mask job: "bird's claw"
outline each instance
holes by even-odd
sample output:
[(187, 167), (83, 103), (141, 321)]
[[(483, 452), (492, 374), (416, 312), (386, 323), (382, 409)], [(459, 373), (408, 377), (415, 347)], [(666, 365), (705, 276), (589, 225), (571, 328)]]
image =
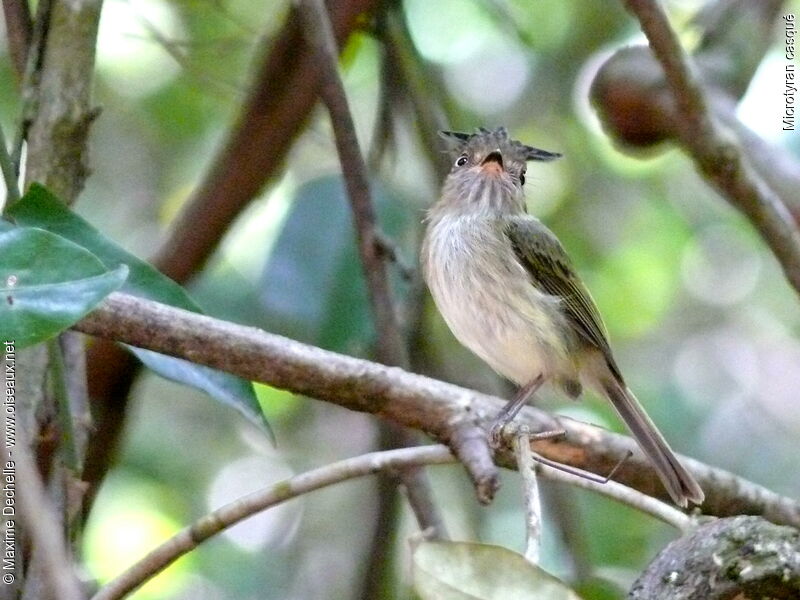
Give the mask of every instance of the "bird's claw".
[(488, 438), (489, 444), (492, 449), (496, 450), (503, 445), (504, 431), (508, 422), (502, 419), (498, 419), (490, 426)]

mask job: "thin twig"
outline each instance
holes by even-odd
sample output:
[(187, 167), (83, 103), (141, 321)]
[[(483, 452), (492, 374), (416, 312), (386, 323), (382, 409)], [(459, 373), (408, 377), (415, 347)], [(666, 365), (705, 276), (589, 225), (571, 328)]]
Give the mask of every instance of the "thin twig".
[(143, 39), (155, 41), (175, 62), (180, 68), (182, 72), (195, 80), (207, 95), (211, 95), (213, 91), (220, 99), (228, 101), (232, 99), (241, 100), (244, 92), (238, 84), (218, 77), (210, 76), (206, 70), (198, 67), (188, 58), (187, 53), (180, 45), (161, 32), (159, 28), (144, 15), (140, 13), (136, 17), (150, 37)]
[[(368, 177), (366, 164), (361, 152), (345, 90), (337, 69), (339, 52), (328, 12), (322, 0), (301, 0), (297, 5), (305, 25), (306, 40), (315, 51), (321, 73), (320, 96), (329, 113), (346, 189), (350, 200), (360, 258), (367, 286), (370, 305), (377, 336), (376, 357), (380, 363), (408, 368), (409, 363), (407, 347), (399, 324), (397, 311), (392, 293), (387, 266), (387, 242), (380, 232)], [(411, 502), (419, 501), (419, 505), (413, 508), (422, 529), (435, 528), (443, 522), (432, 498), (432, 492), (426, 478), (412, 471), (398, 471), (398, 477), (410, 492), (408, 497)]]
[(21, 109), (17, 120), (11, 152), (12, 160), (18, 177), (20, 173), (23, 146), (28, 136), (28, 131), (35, 118), (39, 106), (38, 97), (48, 28), (53, 5), (56, 0), (40, 0), (37, 4), (32, 29), (30, 42), (28, 46), (21, 85)]
[[(309, 117), (316, 102), (319, 74), (312, 54), (304, 39), (296, 10), (291, 8), (279, 32), (264, 37), (264, 44), (254, 52), (264, 58), (256, 68), (247, 98), (233, 127), (217, 151), (202, 179), (171, 226), (165, 243), (151, 259), (159, 270), (177, 282), (184, 284), (200, 271), (229, 227), (269, 181), (280, 175), (287, 153)], [(93, 344), (89, 350), (87, 364), (91, 372), (90, 385), (92, 412), (96, 420), (87, 449), (85, 480), (90, 484), (87, 498), (93, 498), (110, 465), (111, 448), (118, 446), (124, 424), (128, 394), (140, 366), (129, 353), (114, 344)], [(364, 17), (372, 12), (378, 0), (337, 0), (331, 7), (338, 39), (346, 39)], [(226, 11), (222, 2), (214, 1), (215, 10)], [(50, 0), (39, 0), (39, 7), (45, 5)]]
[(75, 475), (79, 474), (80, 467), (70, 400), (63, 352), (58, 337), (49, 339), (47, 343), (50, 373), (52, 384), (52, 388), (55, 399), (60, 431), (64, 465)]
[(419, 54), (411, 38), (404, 15), (395, 7), (389, 6), (385, 17), (384, 44), (388, 65), (385, 67), (391, 69), (399, 80), (400, 89), (407, 95), (414, 113), (413, 120), (422, 143), (423, 150), (438, 177), (443, 179), (450, 167), (448, 156), (441, 152), (437, 131), (447, 129), (448, 121), (443, 105), (446, 97), (440, 75)]
[[(247, 379), (323, 400), (357, 411), (375, 414), (398, 424), (423, 431), (442, 441), (449, 440), (459, 422), (469, 418), (486, 429), (504, 401), (500, 399), (395, 368), (335, 353), (262, 331), (115, 292), (74, 327), (82, 332), (131, 344), (236, 374)], [(630, 438), (564, 417), (555, 417), (532, 407), (525, 407), (517, 418), (519, 423), (528, 425), (532, 431), (563, 429), (567, 432), (563, 439), (536, 442), (537, 452), (553, 460), (605, 475), (631, 450), (635, 453), (619, 470), (617, 479), (645, 493), (663, 498), (667, 497), (647, 460)], [(780, 495), (730, 473), (687, 458), (681, 461), (691, 470), (706, 493), (704, 513), (719, 516), (735, 514), (759, 514), (776, 523), (800, 526), (800, 502)], [(502, 449), (495, 457), (501, 466), (513, 467), (513, 456)]]
[(366, 168), (359, 144), (344, 88), (337, 71), (338, 59), (338, 50), (329, 18), (323, 0), (301, 0), (298, 4), (299, 10), (306, 25), (306, 40), (315, 50), (321, 74), (320, 95), (329, 113), (346, 189), (350, 200), (361, 261), (367, 283), (371, 309), (378, 339), (377, 359), (385, 364), (403, 365), (408, 363), (407, 352), (398, 322), (387, 270), (379, 242), (377, 220)]
[[(413, 466), (452, 464), (458, 461), (444, 445), (429, 445), (374, 452), (343, 460), (303, 473), (248, 494), (205, 515), (160, 545), (100, 589), (90, 600), (118, 600), (141, 585), (211, 537), (264, 510), (316, 490), (362, 476)], [(693, 523), (690, 518), (676, 510), (619, 484), (600, 484), (541, 465), (541, 475), (549, 480), (577, 485), (611, 497), (675, 526), (682, 531), (687, 531)], [(536, 458), (528, 449), (530, 457)]]
[(540, 473), (550, 480), (562, 482), (602, 494), (640, 511), (650, 515), (663, 522), (671, 525), (682, 532), (686, 532), (694, 527), (694, 521), (687, 515), (666, 503), (612, 480), (598, 481), (588, 473), (584, 476), (569, 472), (550, 466), (539, 460), (539, 456), (533, 453), (533, 458), (539, 462)]
[(390, 261), (395, 264), (404, 280), (411, 281), (415, 273), (415, 269), (405, 260), (397, 243), (380, 229), (376, 229), (374, 235), (377, 246), (381, 254)]
[(44, 485), (29, 449), (24, 429), (17, 428), (15, 442), (9, 445), (9, 440), (3, 435), (0, 441), (0, 457), (4, 468), (8, 469), (10, 464), (15, 477), (19, 510), (37, 556), (40, 560), (47, 581), (53, 594), (64, 600), (82, 600), (84, 596), (72, 568), (68, 550), (65, 546), (61, 522), (46, 494)]
[(537, 475), (538, 466), (534, 461), (530, 446), (530, 436), (527, 428), (522, 428), (514, 441), (514, 448), (517, 461), (518, 470), (522, 478), (525, 503), (526, 529), (526, 544), (524, 556), (531, 564), (538, 565), (540, 556), (542, 525), (541, 512), (541, 503)]
[(692, 65), (669, 22), (661, 5), (655, 0), (624, 0), (625, 5), (638, 19), (654, 54), (663, 67), (666, 79), (675, 99), (678, 116), (676, 123), (680, 139), (705, 177), (735, 206), (745, 213), (758, 230), (779, 261), (789, 282), (800, 294), (800, 230), (787, 207), (746, 161), (738, 143), (730, 132), (724, 132), (709, 110), (703, 91), (693, 71)]
[(375, 452), (336, 462), (293, 477), (242, 497), (201, 518), (182, 530), (106, 585), (93, 596), (91, 600), (117, 600), (136, 588), (207, 539), (262, 510), (315, 490), (351, 479), (387, 470), (432, 464), (451, 463), (455, 460), (445, 446), (437, 445)]
[[(6, 194), (5, 198), (5, 202), (10, 206), (20, 199), (19, 185), (13, 161), (9, 152), (4, 132), (0, 123), (0, 167), (4, 178)], [(0, 202), (0, 214), (3, 213), (4, 207), (3, 202)]]
[[(164, 274), (183, 284), (201, 269), (230, 225), (269, 180), (279, 173), (291, 145), (307, 120), (316, 100), (320, 76), (313, 54), (305, 41), (297, 10), (292, 8), (287, 16), (285, 24), (276, 36), (267, 36), (265, 46), (258, 50), (264, 57), (236, 124), (219, 150), (200, 184), (188, 200), (173, 224), (169, 236), (152, 261)], [(374, 10), (377, 0), (339, 0), (330, 6), (338, 39), (346, 39), (356, 26), (360, 18)]]
[[(401, 480), (402, 486), (405, 491), (409, 504), (414, 514), (418, 524), (425, 524), (428, 526), (420, 529), (428, 532), (428, 539), (437, 540), (444, 540), (449, 539), (448, 531), (443, 516), (434, 502), (434, 498), (426, 470), (419, 466), (413, 468), (407, 468), (403, 470), (404, 476)], [(417, 445), (409, 446), (409, 448), (418, 447)]]

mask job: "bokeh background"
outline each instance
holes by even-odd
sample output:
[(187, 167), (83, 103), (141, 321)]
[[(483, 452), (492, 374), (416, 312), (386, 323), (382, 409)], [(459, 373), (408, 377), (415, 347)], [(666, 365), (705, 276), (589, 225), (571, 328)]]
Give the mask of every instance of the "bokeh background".
[[(557, 163), (529, 166), (528, 208), (559, 235), (597, 300), (628, 381), (677, 450), (793, 497), (799, 493), (797, 437), (800, 431), (800, 315), (797, 298), (750, 225), (707, 186), (681, 151), (664, 147), (644, 157), (621, 153), (603, 132), (588, 100), (588, 88), (603, 59), (620, 46), (644, 41), (635, 21), (617, 3), (604, 0), (403, 0), (400, 13), (420, 63), (437, 78), (422, 86), (455, 130), (505, 124), (518, 140), (565, 154)], [(152, 254), (235, 120), (264, 40), (280, 29), (289, 8), (289, 1), (211, 0), (106, 0), (99, 39), (95, 101), (104, 109), (90, 136), (92, 173), (76, 209), (99, 229), (144, 259)], [(82, 546), (87, 574), (105, 581), (192, 519), (261, 485), (377, 447), (376, 419), (262, 386), (257, 391), (278, 439), (277, 449), (237, 414), (198, 392), (145, 373), (135, 385), (121, 453), (97, 500)], [(342, 353), (370, 356), (373, 332), (328, 117), (320, 108), (294, 146), (282, 172), (233, 225), (206, 270), (189, 286), (194, 299), (211, 315), (255, 325)], [(264, 514), (203, 545), (135, 595), (135, 599), (342, 599), (358, 597), (377, 515), (375, 480), (367, 479), (316, 492)], [(547, 487), (543, 567), (597, 599), (618, 597), (674, 532), (652, 519), (581, 490)], [(408, 264), (415, 265), (424, 214), (441, 183), (410, 111), (398, 103), (387, 150), (370, 164), (382, 226), (397, 241)], [(503, 487), (492, 507), (480, 508), (460, 467), (431, 468), (435, 494), (453, 538), (498, 543), (520, 551), (525, 540), (518, 474), (504, 473)], [(407, 315), (416, 368), (448, 380), (505, 395), (509, 389), (455, 341), (425, 298), (422, 315)], [(364, 152), (376, 145), (376, 115), (386, 99), (381, 94), (382, 46), (366, 31), (350, 37), (340, 65)], [(781, 30), (775, 30), (775, 46), (762, 63), (737, 113), (743, 122), (787, 154), (800, 154), (797, 134), (781, 131), (783, 62)], [(408, 598), (408, 539), (416, 527), (403, 505), (390, 540), (390, 562), (385, 571), (385, 598)], [(623, 430), (609, 408), (593, 397), (572, 404), (545, 392), (542, 406), (616, 430)], [(8, 131), (20, 106), (7, 55), (0, 55), (0, 116)], [(704, 2), (670, 0), (664, 4), (688, 48), (699, 39), (692, 18)], [(414, 287), (395, 276), (395, 293), (410, 306), (420, 306)]]

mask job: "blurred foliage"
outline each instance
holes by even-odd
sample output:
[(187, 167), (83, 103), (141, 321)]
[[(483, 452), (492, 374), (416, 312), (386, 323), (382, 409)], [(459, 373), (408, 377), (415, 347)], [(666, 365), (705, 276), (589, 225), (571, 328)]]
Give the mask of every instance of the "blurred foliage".
[[(557, 164), (530, 166), (528, 190), (529, 212), (541, 217), (562, 239), (606, 318), (618, 359), (632, 386), (676, 449), (792, 496), (800, 494), (800, 482), (784, 475), (797, 459), (800, 320), (796, 297), (750, 226), (712, 192), (678, 151), (636, 158), (621, 154), (602, 132), (586, 100), (591, 77), (609, 51), (641, 39), (635, 24), (618, 3), (605, 0), (404, 0), (402, 18), (428, 73), (422, 103), (443, 106), (454, 130), (503, 124), (520, 140), (565, 154)], [(266, 41), (281, 29), (289, 0), (261, 3), (242, 0), (106, 0), (101, 28), (96, 97), (104, 112), (92, 129), (92, 176), (76, 208), (88, 221), (132, 252), (145, 259), (165, 236), (171, 218), (201, 179), (236, 115)], [(101, 492), (84, 545), (86, 563), (94, 577), (109, 578), (162, 535), (210, 510), (218, 482), (240, 493), (297, 472), (375, 448), (375, 420), (258, 385), (257, 395), (276, 431), (277, 451), (235, 413), (188, 389), (146, 375), (136, 386), (122, 456)], [(210, 314), (262, 327), (334, 350), (368, 356), (372, 345), (371, 321), (327, 116), (318, 110), (294, 146), (283, 171), (232, 227), (209, 266), (192, 285), (193, 298)], [(375, 510), (374, 481), (359, 481), (313, 494), (297, 502), (296, 510), (251, 531), (256, 541), (228, 536), (213, 540), (161, 576), (161, 585), (134, 597), (205, 600), (221, 598), (352, 598), (362, 576)], [(568, 518), (552, 503), (544, 516), (543, 567), (593, 600), (617, 597), (673, 533), (639, 513), (580, 491), (569, 490), (578, 516)], [(383, 229), (397, 241), (405, 261), (413, 265), (425, 208), (433, 201), (439, 184), (416, 132), (419, 117), (405, 105), (391, 107), (394, 142), (372, 174)], [(431, 469), (435, 492), (454, 539), (499, 543), (520, 552), (524, 541), (521, 497), (516, 474), (504, 474), (505, 486), (491, 508), (479, 508), (460, 468)], [(389, 100), (381, 95), (382, 47), (365, 31), (349, 42), (341, 65), (363, 150), (373, 142), (377, 109)], [(421, 370), (497, 392), (496, 378), (455, 343), (429, 302), (423, 302), (422, 330), (414, 353), (425, 360)], [(781, 133), (777, 111), (770, 125), (761, 106), (777, 98), (782, 81), (756, 75), (739, 116), (762, 136), (798, 154), (798, 140)], [(20, 104), (7, 55), (0, 56), (0, 118), (11, 131)], [(548, 397), (547, 406), (620, 429), (612, 411), (591, 397), (577, 405)], [(409, 597), (407, 537), (415, 528), (405, 512), (396, 545), (396, 597)], [(689, 20), (703, 2), (675, 0), (665, 3), (683, 35), (693, 36)], [(393, 269), (396, 296), (414, 302), (415, 297)], [(264, 466), (258, 475), (239, 467), (247, 457), (258, 457)], [(780, 55), (770, 54), (761, 68), (768, 73)], [(144, 544), (128, 528), (133, 517)]]

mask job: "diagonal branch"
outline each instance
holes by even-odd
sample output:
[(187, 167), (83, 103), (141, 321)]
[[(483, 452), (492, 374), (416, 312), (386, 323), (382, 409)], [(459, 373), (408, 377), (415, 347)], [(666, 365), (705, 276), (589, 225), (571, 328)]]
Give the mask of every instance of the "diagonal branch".
[[(266, 41), (263, 50), (264, 58), (256, 73), (240, 116), (212, 162), (204, 178), (192, 195), (171, 227), (167, 240), (152, 259), (159, 270), (179, 283), (185, 283), (202, 268), (232, 223), (268, 181), (277, 175), (293, 141), (300, 132), (314, 106), (319, 82), (318, 68), (304, 39), (296, 10), (290, 9), (285, 25), (275, 37)], [(120, 437), (128, 394), (140, 364), (123, 348), (100, 341), (89, 349), (87, 362), (92, 410), (96, 425), (88, 450), (84, 479), (90, 484), (88, 497), (92, 498), (106, 472)], [(360, 16), (374, 9), (378, 0), (340, 0), (332, 4), (332, 20), (337, 39), (346, 39), (358, 25)]]
[(777, 195), (763, 180), (746, 160), (733, 134), (723, 130), (709, 109), (704, 93), (693, 71), (693, 67), (659, 3), (654, 0), (625, 0), (625, 5), (638, 19), (654, 54), (661, 64), (676, 103), (677, 118), (675, 122), (677, 136), (694, 160), (699, 170), (728, 201), (747, 216), (778, 259), (790, 284), (800, 293), (800, 229), (786, 206)]
[(386, 364), (407, 365), (408, 358), (392, 295), (386, 263), (380, 246), (377, 219), (367, 174), (366, 164), (362, 156), (344, 87), (337, 71), (338, 53), (332, 27), (322, 0), (302, 0), (298, 7), (305, 25), (306, 40), (314, 50), (320, 70), (321, 83), (320, 96), (329, 112), (345, 185), (350, 201), (356, 232), (359, 253), (367, 284), (369, 299), (377, 334), (378, 346), (376, 352), (379, 362)]
[(119, 600), (212, 536), (261, 511), (296, 497), (343, 481), (371, 474), (426, 465), (451, 463), (455, 460), (445, 446), (436, 445), (374, 452), (336, 462), (295, 476), (244, 496), (204, 516), (179, 532), (107, 584), (93, 596), (91, 600)]
[[(408, 368), (409, 360), (405, 340), (400, 328), (397, 311), (392, 294), (385, 252), (368, 179), (366, 163), (361, 153), (354, 123), (343, 84), (337, 70), (339, 53), (328, 13), (322, 0), (301, 0), (299, 10), (306, 27), (306, 40), (313, 47), (321, 72), (320, 96), (330, 115), (337, 150), (354, 220), (359, 253), (367, 285), (369, 300), (377, 336), (376, 356), (380, 363)], [(433, 528), (438, 536), (443, 535), (443, 521), (436, 508), (428, 482), (420, 468), (402, 469), (397, 475), (409, 491), (409, 500), (415, 504), (414, 509), (422, 529)], [(486, 478), (490, 483), (483, 485), (482, 496), (491, 496), (496, 488), (498, 476), (492, 464), (487, 475), (482, 473), (472, 479)], [(397, 430), (396, 442), (402, 445), (414, 445), (414, 437)], [(486, 456), (490, 455), (488, 444), (484, 443), (483, 450)], [(467, 462), (468, 470), (475, 463)]]
[[(205, 515), (164, 542), (99, 590), (90, 600), (119, 600), (211, 537), (264, 510), (316, 490), (362, 476), (399, 469), (455, 463), (456, 459), (444, 445), (428, 445), (370, 453), (329, 464), (298, 475), (246, 495)], [(618, 500), (623, 494), (625, 503), (674, 526), (684, 533), (693, 525), (690, 517), (656, 500), (613, 482), (602, 483), (579, 477), (541, 464), (541, 476), (551, 481), (578, 485)], [(532, 462), (527, 437), (519, 446), (522, 452), (528, 451), (528, 467)]]
[[(297, 12), (293, 7), (289, 12), (286, 24), (277, 38), (265, 48), (265, 58), (240, 116), (226, 142), (220, 149), (203, 181), (189, 199), (173, 225), (168, 239), (153, 260), (158, 269), (181, 284), (201, 269), (234, 219), (261, 190), (265, 183), (278, 172), (294, 138), (298, 135), (314, 106), (320, 81), (320, 71), (309, 46), (304, 39)], [(356, 28), (359, 16), (372, 10), (377, 0), (342, 0), (332, 3), (332, 23), (337, 39), (343, 40)]]
[[(253, 328), (242, 326), (115, 292), (96, 310), (74, 327), (84, 333), (117, 340), (230, 372), (249, 379), (322, 400), (353, 410), (375, 414), (393, 422), (420, 430), (445, 443), (450, 443), (456, 428), (466, 420), (486, 428), (504, 402), (500, 399), (388, 366), (331, 352)], [(564, 417), (556, 417), (527, 406), (517, 418), (533, 432), (562, 429), (567, 433), (563, 439), (536, 442), (536, 452), (549, 459), (603, 475), (610, 472), (629, 452), (633, 454), (618, 471), (617, 480), (646, 494), (665, 499), (666, 495), (648, 462), (631, 439)], [(776, 523), (800, 526), (800, 502), (784, 497), (729, 473), (690, 459), (683, 459), (706, 492), (705, 513), (714, 515), (759, 514)], [(506, 448), (495, 456), (500, 465), (513, 468), (514, 454)]]
[[(14, 484), (18, 489), (19, 511), (27, 530), (32, 546), (38, 549), (39, 563), (36, 568), (41, 568), (46, 578), (48, 589), (52, 598), (58, 597), (64, 600), (80, 600), (84, 597), (72, 565), (71, 557), (63, 536), (60, 516), (56, 512), (40, 475), (33, 457), (29, 449), (29, 440), (23, 427), (16, 430), (16, 440), (5, 437), (5, 429), (0, 440), (0, 459), (6, 471), (4, 480), (11, 476), (11, 490), (13, 494)], [(11, 538), (15, 537), (13, 519), (10, 525), (6, 521), (5, 526), (10, 528)], [(32, 587), (32, 578), (29, 572), (25, 587)], [(13, 577), (3, 580), (6, 585), (14, 581)], [(5, 531), (5, 539), (9, 540), (9, 531)]]

